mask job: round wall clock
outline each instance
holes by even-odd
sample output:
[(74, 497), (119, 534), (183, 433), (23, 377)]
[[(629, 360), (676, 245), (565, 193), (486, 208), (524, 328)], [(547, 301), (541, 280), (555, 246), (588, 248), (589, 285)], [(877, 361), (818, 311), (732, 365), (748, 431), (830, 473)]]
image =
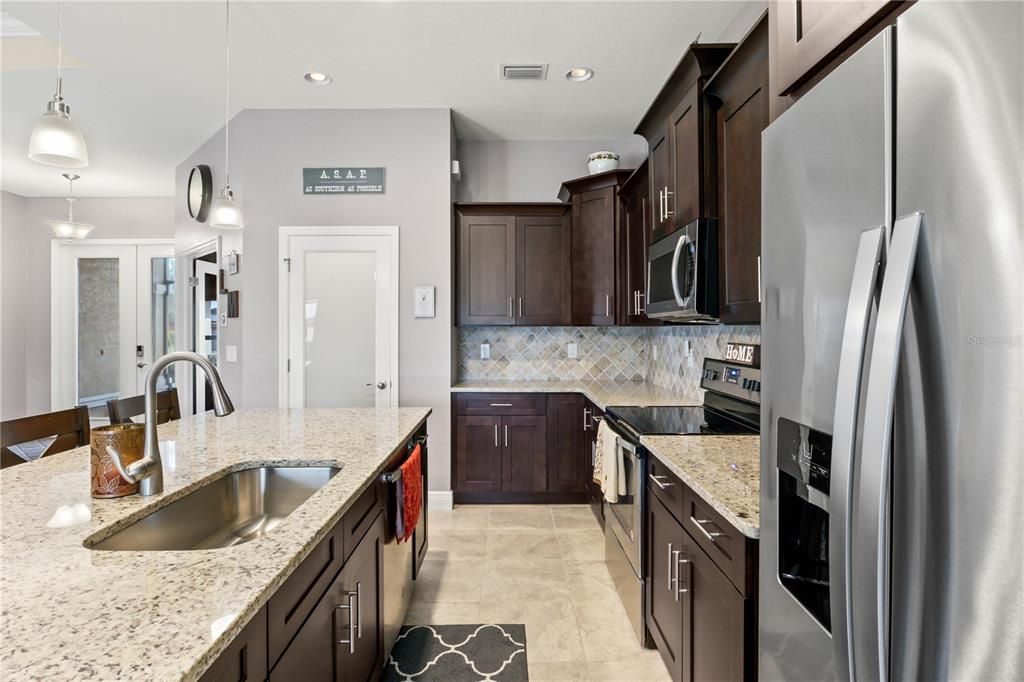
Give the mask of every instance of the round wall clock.
[(187, 186), (187, 206), (190, 217), (201, 223), (206, 221), (212, 200), (212, 175), (209, 165), (200, 164), (192, 168), (189, 174)]

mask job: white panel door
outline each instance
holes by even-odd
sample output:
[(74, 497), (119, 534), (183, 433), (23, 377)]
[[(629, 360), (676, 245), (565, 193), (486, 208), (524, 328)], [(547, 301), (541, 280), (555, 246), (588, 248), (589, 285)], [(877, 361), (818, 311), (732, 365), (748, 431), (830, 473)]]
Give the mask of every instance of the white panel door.
[(293, 407), (385, 407), (395, 405), (392, 358), (397, 336), (395, 325), (398, 294), (393, 290), (391, 240), (388, 236), (292, 236), (288, 239), (289, 258), (287, 319), (288, 331), (288, 406)]

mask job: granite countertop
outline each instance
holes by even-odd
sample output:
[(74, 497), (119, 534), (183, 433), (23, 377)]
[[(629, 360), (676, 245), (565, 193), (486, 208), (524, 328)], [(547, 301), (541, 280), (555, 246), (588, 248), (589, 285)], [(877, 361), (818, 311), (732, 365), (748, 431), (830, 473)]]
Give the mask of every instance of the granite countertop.
[(760, 441), (760, 436), (689, 435), (685, 436), (643, 436), (641, 443), (697, 494), (748, 538), (759, 539)]
[[(0, 471), (0, 659), (4, 679), (193, 680), (199, 677), (382, 470), (387, 460), (431, 413), (426, 407), (391, 409), (242, 410), (222, 419), (204, 414), (159, 426), (165, 469), (165, 492), (157, 496), (96, 500), (90, 498), (89, 447), (84, 447)], [(204, 551), (92, 551), (82, 546), (86, 537), (119, 528), (228, 471), (266, 464), (296, 463), (341, 466), (341, 471), (266, 536), (234, 547)]]
[(464, 381), (456, 383), (451, 388), (452, 392), (515, 392), (538, 393), (581, 393), (603, 410), (610, 406), (686, 405), (692, 403), (675, 391), (643, 381), (539, 381)]

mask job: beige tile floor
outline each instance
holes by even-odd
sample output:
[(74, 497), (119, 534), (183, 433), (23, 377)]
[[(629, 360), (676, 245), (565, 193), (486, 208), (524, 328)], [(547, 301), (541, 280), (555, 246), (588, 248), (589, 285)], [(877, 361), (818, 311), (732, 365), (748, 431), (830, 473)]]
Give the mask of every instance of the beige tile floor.
[(639, 646), (604, 563), (604, 537), (588, 506), (571, 505), (460, 506), (450, 512), (430, 511), (430, 546), (407, 617), (408, 624), (523, 623), (526, 627), (530, 682), (662, 682), (670, 679), (658, 653)]

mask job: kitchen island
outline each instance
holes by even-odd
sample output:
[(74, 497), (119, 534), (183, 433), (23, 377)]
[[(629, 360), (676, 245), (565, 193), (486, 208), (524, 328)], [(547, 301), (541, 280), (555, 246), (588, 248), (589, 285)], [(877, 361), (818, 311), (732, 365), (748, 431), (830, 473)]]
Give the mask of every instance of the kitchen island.
[[(425, 407), (390, 409), (242, 410), (219, 420), (208, 413), (159, 426), (165, 473), (165, 491), (157, 496), (96, 500), (90, 498), (89, 447), (84, 447), (0, 472), (0, 663), (4, 679), (195, 680), (203, 674), (334, 527), (424, 423), (431, 411)], [(98, 541), (228, 472), (262, 465), (313, 465), (341, 467), (339, 472), (267, 535), (230, 548), (191, 551), (92, 551), (82, 543)]]

